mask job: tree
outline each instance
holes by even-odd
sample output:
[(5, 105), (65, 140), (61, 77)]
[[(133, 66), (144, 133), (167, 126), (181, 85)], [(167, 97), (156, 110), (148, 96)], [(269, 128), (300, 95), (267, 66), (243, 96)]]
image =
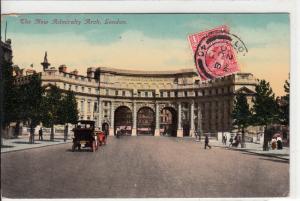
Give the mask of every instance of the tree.
[(30, 129), (30, 143), (34, 143), (34, 128), (39, 124), (43, 114), (43, 99), (44, 89), (41, 84), (42, 84), (42, 82), (39, 74), (34, 74), (31, 78), (29, 82), (22, 84), (19, 88), (19, 96), (18, 98), (21, 103), (20, 103), (18, 111), (18, 117), (20, 120), (27, 121), (29, 125)]
[(78, 120), (78, 112), (76, 99), (74, 94), (75, 93), (70, 90), (68, 90), (63, 98), (62, 97), (61, 104), (59, 110), (60, 115), (61, 113), (61, 117), (60, 119), (61, 123), (67, 123), (76, 124), (76, 123)]
[(46, 87), (49, 87), (47, 88), (46, 89), (46, 96), (43, 97), (43, 114), (42, 121), (44, 126), (51, 127), (51, 129), (50, 140), (53, 141), (54, 139), (54, 125), (62, 122), (60, 114), (61, 116), (61, 108), (60, 110), (61, 105), (62, 93), (60, 89), (56, 86), (55, 85), (51, 85)]
[(278, 122), (279, 117), (279, 113), (278, 106), (275, 100), (275, 96), (270, 86), (269, 82), (268, 82), (264, 80), (260, 80), (258, 84), (255, 88), (256, 94), (253, 100), (254, 105), (252, 109), (253, 113), (253, 122), (257, 125), (264, 126), (265, 129), (264, 136), (263, 150), (268, 150), (268, 143), (270, 140), (271, 136), (266, 132), (268, 125), (269, 125), (273, 123)]
[(241, 147), (244, 148), (245, 148), (245, 128), (247, 128), (250, 124), (251, 118), (251, 114), (247, 100), (246, 95), (241, 93), (238, 93), (235, 100), (234, 104), (234, 108), (232, 114), (233, 121), (233, 125), (235, 125), (239, 128), (237, 129), (241, 129), (242, 133), (242, 140)]
[(280, 114), (281, 119), (281, 123), (284, 125), (289, 125), (289, 109), (290, 105), (289, 107), (290, 93), (289, 95), (290, 91), (290, 84), (289, 80), (286, 80), (284, 86), (284, 90), (286, 93), (286, 95), (281, 97), (280, 110), (281, 116)]
[(1, 80), (3, 84), (3, 114), (4, 118), (2, 123), (4, 128), (8, 126), (10, 122), (12, 122), (15, 118), (14, 116), (15, 112), (15, 108), (18, 95), (17, 97), (16, 93), (18, 92), (14, 86), (13, 71), (12, 65), (11, 63), (4, 60), (3, 62), (3, 66), (1, 66), (2, 76), (3, 76), (3, 80)]

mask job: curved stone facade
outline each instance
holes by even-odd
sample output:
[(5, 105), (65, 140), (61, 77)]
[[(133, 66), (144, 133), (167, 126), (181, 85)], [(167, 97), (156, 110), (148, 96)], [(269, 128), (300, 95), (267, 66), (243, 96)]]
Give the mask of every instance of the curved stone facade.
[[(132, 122), (128, 120), (124, 129), (126, 133), (133, 136), (144, 133), (157, 136), (167, 134), (178, 137), (189, 136), (193, 136), (196, 128), (203, 133), (207, 133), (214, 134), (218, 132), (225, 132), (231, 130), (231, 113), (233, 105), (234, 96), (237, 91), (242, 91), (251, 97), (254, 93), (256, 81), (251, 73), (240, 73), (216, 79), (212, 81), (201, 82), (196, 72), (192, 69), (173, 71), (139, 71), (125, 70), (101, 67), (97, 68), (88, 68), (87, 76), (78, 75), (76, 71), (68, 74), (63, 65), (57, 71), (55, 68), (45, 69), (42, 75), (43, 84), (54, 84), (65, 90), (71, 89), (75, 92), (78, 105), (80, 119), (88, 119), (95, 120), (97, 126), (101, 128), (104, 124), (109, 126), (109, 131), (110, 135), (114, 135), (116, 129), (115, 125), (116, 121), (127, 122), (123, 117), (115, 116), (115, 113), (118, 108), (124, 106), (128, 108), (126, 115), (132, 115)], [(153, 121), (150, 110), (142, 110), (149, 112), (148, 116), (140, 114), (138, 118), (142, 118), (137, 121), (138, 111), (145, 107), (151, 109), (154, 113), (155, 125), (149, 125)], [(148, 128), (140, 128), (137, 132), (137, 123), (150, 126)], [(176, 128), (176, 133), (167, 133), (173, 132)]]

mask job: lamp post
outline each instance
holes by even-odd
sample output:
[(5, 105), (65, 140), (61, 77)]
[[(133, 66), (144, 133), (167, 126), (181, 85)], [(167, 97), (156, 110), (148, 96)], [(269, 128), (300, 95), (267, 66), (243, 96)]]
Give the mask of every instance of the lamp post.
[(197, 131), (199, 136), (199, 140), (201, 141), (202, 127), (202, 117), (200, 105), (198, 102), (198, 111), (197, 118), (198, 116), (197, 127)]

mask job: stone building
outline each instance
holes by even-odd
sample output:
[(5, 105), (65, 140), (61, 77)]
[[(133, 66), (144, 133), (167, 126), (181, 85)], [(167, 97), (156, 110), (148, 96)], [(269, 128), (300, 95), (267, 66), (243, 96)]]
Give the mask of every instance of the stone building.
[[(110, 135), (114, 135), (115, 130), (119, 128), (128, 135), (151, 135), (158, 136), (162, 135), (182, 137), (194, 135), (194, 131), (198, 129), (202, 133), (208, 133), (215, 136), (217, 132), (229, 132), (232, 128), (232, 123), (231, 114), (233, 107), (234, 96), (238, 92), (242, 92), (248, 94), (250, 99), (254, 92), (256, 80), (251, 73), (239, 73), (205, 82), (201, 82), (197, 73), (194, 69), (188, 69), (172, 71), (140, 71), (119, 69), (102, 67), (88, 67), (86, 75), (79, 75), (77, 70), (68, 73), (66, 65), (61, 65), (58, 69), (50, 66), (46, 54), (42, 64), (44, 70), (41, 75), (43, 85), (49, 84), (53, 84), (64, 90), (71, 90), (75, 92), (79, 111), (79, 119), (92, 120), (96, 121), (96, 126), (108, 131)], [(24, 76), (17, 79), (20, 81), (27, 78)]]

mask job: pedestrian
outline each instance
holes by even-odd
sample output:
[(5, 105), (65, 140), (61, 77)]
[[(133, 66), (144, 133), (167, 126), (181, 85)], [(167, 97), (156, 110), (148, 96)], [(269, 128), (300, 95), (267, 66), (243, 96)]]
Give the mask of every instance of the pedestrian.
[(39, 132), (39, 140), (43, 141), (43, 132), (42, 127), (40, 127)]
[(120, 134), (120, 128), (118, 128), (120, 127), (116, 128), (116, 137), (119, 138)]
[(195, 135), (196, 141), (199, 141), (199, 136), (198, 131), (195, 131)]
[(271, 144), (272, 150), (276, 149), (277, 145), (277, 142), (275, 137), (273, 137), (271, 141)]
[(104, 131), (105, 139), (105, 144), (107, 144), (108, 136), (108, 131), (105, 127)]
[(66, 142), (68, 137), (68, 124), (65, 125), (64, 134), (64, 142)]
[(207, 146), (208, 147), (209, 147), (210, 150), (211, 148), (211, 146), (209, 144), (209, 139), (207, 133), (205, 136), (205, 150)]
[(35, 132), (35, 128), (31, 126), (30, 128), (30, 132), (29, 139), (30, 144), (34, 144), (34, 138)]
[(283, 146), (282, 145), (282, 141), (281, 137), (277, 137), (277, 149), (280, 150), (281, 150)]
[(231, 147), (233, 143), (233, 137), (231, 136), (229, 140), (230, 144), (229, 143), (229, 147)]
[(227, 141), (227, 137), (225, 133), (224, 138), (224, 145), (226, 146)]

